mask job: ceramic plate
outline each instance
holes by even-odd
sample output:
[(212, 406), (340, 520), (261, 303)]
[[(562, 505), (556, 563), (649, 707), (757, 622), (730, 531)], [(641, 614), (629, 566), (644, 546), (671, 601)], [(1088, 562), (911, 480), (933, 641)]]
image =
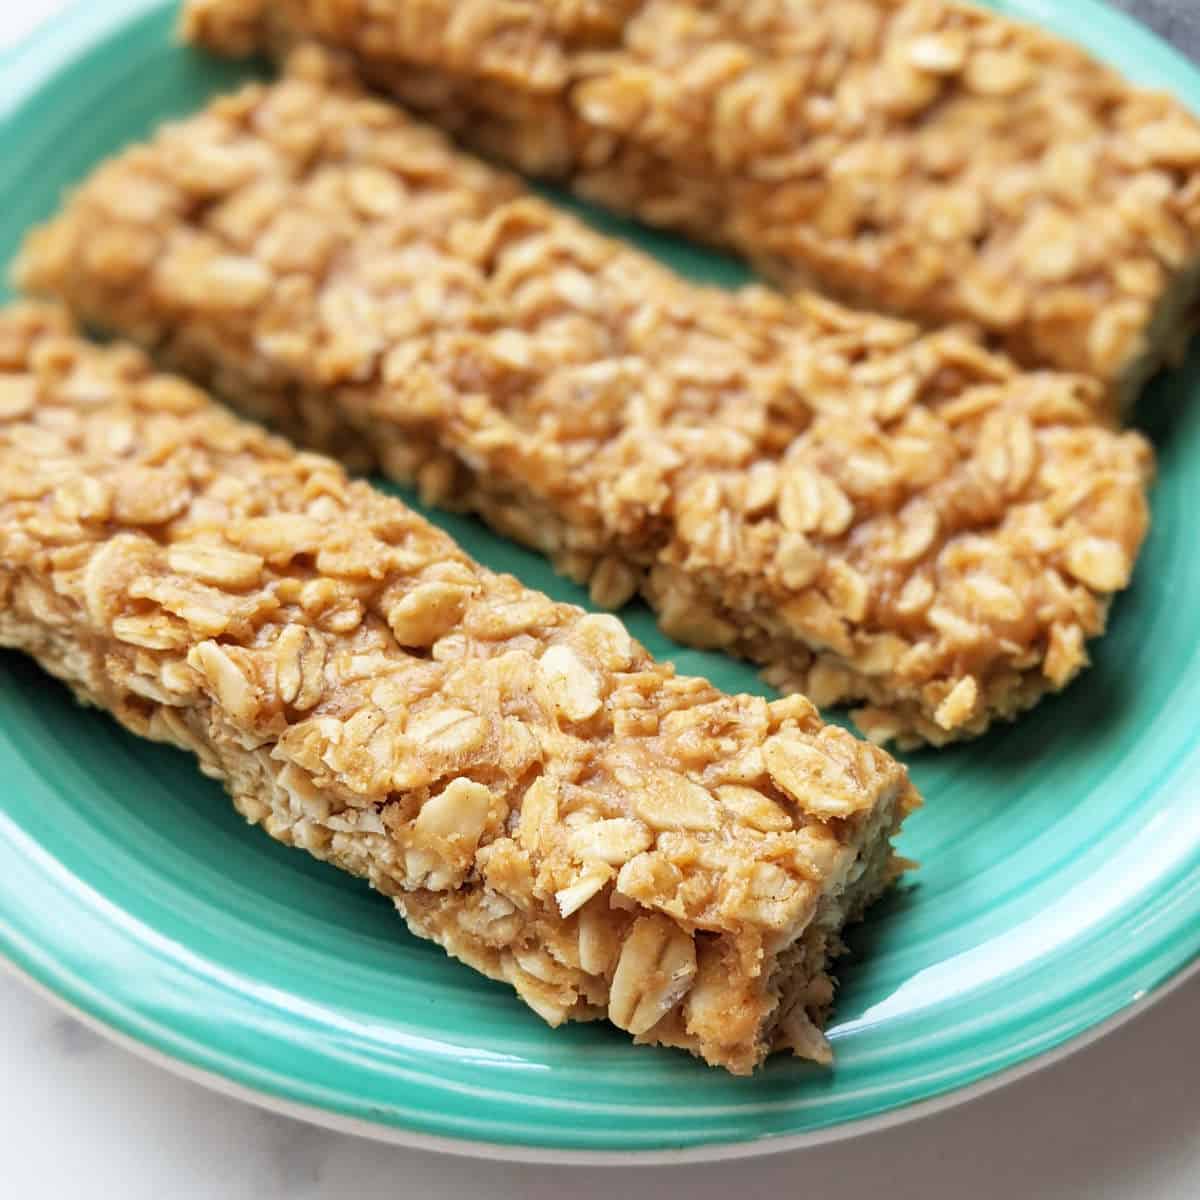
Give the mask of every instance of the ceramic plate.
[[(909, 758), (928, 805), (908, 823), (901, 848), (925, 867), (854, 931), (832, 1034), (838, 1062), (831, 1071), (780, 1057), (753, 1079), (733, 1079), (674, 1052), (637, 1048), (604, 1024), (549, 1030), (510, 994), (407, 934), (387, 903), (362, 884), (244, 826), (220, 791), (181, 754), (134, 739), (101, 714), (82, 709), (26, 659), (0, 654), (0, 953), (63, 1001), (112, 1031), (213, 1081), (319, 1120), (398, 1140), (520, 1158), (752, 1153), (851, 1132), (999, 1075), (1099, 1028), (1189, 966), (1200, 949), (1200, 551), (1200, 352), (1179, 372), (1149, 389), (1138, 415), (1162, 454), (1152, 537), (1083, 680), (1015, 725), (964, 748)], [(0, 65), (0, 262), (93, 164), (168, 116), (185, 113), (247, 73), (173, 44), (173, 6), (154, 0), (78, 5)], [(1128, 20), (1090, 0), (1012, 0), (1003, 7), (1071, 34), (1128, 71), (1200, 105), (1200, 77), (1181, 57)], [(566, 601), (584, 598), (543, 564), (468, 520), (436, 517), (478, 558)], [(763, 690), (750, 667), (668, 643), (643, 611), (631, 612), (631, 627), (656, 652), (732, 691)], [(730, 261), (607, 222), (688, 272), (727, 283), (741, 277)]]

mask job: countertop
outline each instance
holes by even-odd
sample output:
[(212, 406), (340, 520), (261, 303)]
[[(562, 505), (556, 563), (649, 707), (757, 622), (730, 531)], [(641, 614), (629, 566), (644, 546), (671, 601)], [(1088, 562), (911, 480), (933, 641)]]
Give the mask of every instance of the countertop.
[[(13, 1200), (106, 1200), (247, 1200), (402, 1197), (449, 1200), (473, 1196), (530, 1200), (655, 1195), (703, 1200), (730, 1196), (819, 1196), (823, 1200), (960, 1200), (1183, 1200), (1200, 1196), (1200, 977), (1194, 977), (1131, 1022), (1086, 1048), (1011, 1085), (939, 1114), (892, 1129), (815, 1149), (748, 1162), (675, 1168), (587, 1169), (487, 1164), (385, 1146), (321, 1130), (218, 1095), (139, 1059), (63, 1013), (17, 980), (0, 973), (0, 1195)], [(1116, 0), (1196, 57), (1200, 59), (1200, 0)], [(63, 7), (63, 0), (0, 0), (0, 50)]]

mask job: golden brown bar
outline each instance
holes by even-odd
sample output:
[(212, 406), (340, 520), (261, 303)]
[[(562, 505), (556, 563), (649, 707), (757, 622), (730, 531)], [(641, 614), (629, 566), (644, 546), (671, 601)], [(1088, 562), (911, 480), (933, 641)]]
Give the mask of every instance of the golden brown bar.
[(102, 349), (77, 339), (59, 310), (27, 306), (0, 311), (0, 644), (18, 647), (136, 733), (188, 749), (229, 788), (239, 812), (273, 836), (363, 877), (393, 899), (412, 930), (489, 976), (507, 981), (549, 1023), (606, 1016), (641, 1041), (683, 1047), (714, 1065), (746, 1073), (777, 1048), (826, 1061), (830, 1050), (818, 1028), (833, 998), (827, 963), (840, 948), (839, 932), (898, 872), (888, 840), (917, 800), (904, 770), (883, 752), (821, 722), (807, 700), (730, 696), (653, 661), (612, 616), (586, 614), (483, 569), (403, 504), (349, 479), (337, 465), (237, 420), (181, 379), (154, 373), (141, 353), (124, 344)]
[(1126, 585), (1146, 526), (1150, 449), (1137, 435), (1116, 433), (1094, 420), (1099, 385), (1082, 377), (1021, 371), (955, 332), (923, 336), (913, 327), (809, 298), (699, 288), (522, 191), (515, 181), (451, 150), (439, 135), (341, 81), (329, 57), (304, 50), (283, 83), (249, 87), (104, 166), (26, 247), (17, 273), (27, 287), (64, 298), (84, 319), (138, 339), (227, 397), (302, 441), (418, 485), (427, 501), (478, 510), (498, 528), (542, 549), (606, 606), (643, 592), (673, 638), (739, 653), (765, 665), (770, 682), (824, 704), (859, 702), (858, 721), (873, 738), (939, 742), (979, 732), (1067, 683), (1086, 662), (1084, 640), (1102, 631), (1111, 594)]
[(197, 42), (225, 51), (283, 47), (310, 35), (353, 52), (364, 75), (478, 148), (528, 172), (567, 182), (581, 194), (645, 220), (735, 248), (786, 287), (816, 286), (831, 295), (933, 324), (970, 320), (1023, 363), (1092, 372), (1127, 401), (1153, 369), (1182, 342), (1200, 286), (1200, 124), (1173, 99), (1135, 88), (1072, 44), (969, 5), (938, 0), (597, 0), (336, 0), (189, 0), (184, 29)]

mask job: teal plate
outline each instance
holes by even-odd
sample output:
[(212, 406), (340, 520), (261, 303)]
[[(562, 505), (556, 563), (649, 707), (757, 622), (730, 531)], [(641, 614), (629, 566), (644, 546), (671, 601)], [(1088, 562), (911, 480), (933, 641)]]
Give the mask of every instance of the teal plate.
[[(925, 867), (855, 930), (832, 1035), (838, 1062), (829, 1072), (781, 1057), (753, 1079), (733, 1079), (674, 1052), (637, 1048), (604, 1024), (549, 1030), (504, 988), (475, 975), (407, 934), (388, 904), (362, 884), (244, 827), (221, 792), (181, 754), (133, 739), (100, 714), (83, 710), (24, 658), (0, 654), (0, 952), (26, 976), (116, 1035), (230, 1090), (325, 1123), (399, 1141), (527, 1159), (679, 1158), (762, 1152), (853, 1132), (963, 1096), (1116, 1021), (1192, 963), (1200, 950), (1200, 746), (1200, 556), (1194, 543), (1200, 491), (1199, 354), (1148, 391), (1139, 416), (1162, 452), (1153, 531), (1131, 589), (1121, 597), (1087, 676), (1021, 722), (962, 749), (912, 757), (912, 772), (929, 803), (906, 827), (902, 849)], [(157, 0), (112, 0), (77, 7), (0, 65), (0, 264), (94, 162), (245, 74), (171, 44), (172, 6)], [(1181, 57), (1133, 23), (1092, 0), (1012, 0), (1002, 7), (1072, 34), (1140, 79), (1168, 87), (1200, 108), (1200, 76)], [(466, 519), (436, 518), (479, 558), (567, 601), (584, 598), (543, 564)], [(748, 666), (670, 644), (641, 610), (629, 622), (653, 651), (732, 690), (763, 690)], [(730, 261), (608, 222), (687, 272), (728, 283), (739, 276)]]

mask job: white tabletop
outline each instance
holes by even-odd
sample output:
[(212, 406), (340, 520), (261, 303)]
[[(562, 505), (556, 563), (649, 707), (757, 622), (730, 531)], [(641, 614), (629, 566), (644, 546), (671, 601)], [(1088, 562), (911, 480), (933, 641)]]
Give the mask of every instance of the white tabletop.
[[(486, 1164), (389, 1147), (317, 1129), (205, 1090), (114, 1046), (8, 976), (0, 976), (0, 1195), (15, 1200), (90, 1200), (118, 1196), (125, 1200), (318, 1200), (322, 1198), (458, 1200), (467, 1197), (578, 1200), (649, 1195), (705, 1200), (773, 1195), (853, 1200), (1188, 1200), (1200, 1195), (1200, 977), (1195, 977), (1143, 1014), (1099, 1042), (1014, 1084), (931, 1118), (821, 1148), (749, 1162), (674, 1168), (586, 1169)], [(1200, 36), (1197, 0), (1121, 0), (1177, 37)], [(63, 0), (0, 0), (0, 49), (63, 7)]]

